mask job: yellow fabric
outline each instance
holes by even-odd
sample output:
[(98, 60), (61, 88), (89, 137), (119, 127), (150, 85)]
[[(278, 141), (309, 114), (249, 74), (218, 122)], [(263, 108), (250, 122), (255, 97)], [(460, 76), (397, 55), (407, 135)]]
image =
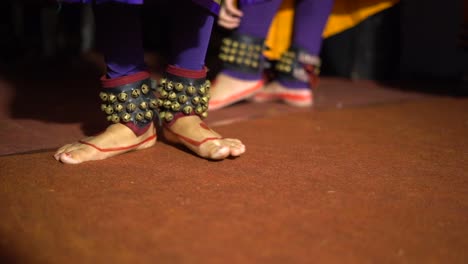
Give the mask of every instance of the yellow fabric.
[[(324, 29), (323, 36), (325, 38), (332, 36), (352, 27), (353, 27), (364, 20), (368, 17), (395, 5), (400, 0), (335, 0), (332, 12)], [(284, 0), (282, 5), (279, 11), (274, 18), (267, 37), (266, 43), (271, 49), (264, 54), (271, 59), (279, 59), (281, 53), (289, 47), (290, 43), (290, 39), (292, 32), (292, 23), (294, 15), (294, 0)]]

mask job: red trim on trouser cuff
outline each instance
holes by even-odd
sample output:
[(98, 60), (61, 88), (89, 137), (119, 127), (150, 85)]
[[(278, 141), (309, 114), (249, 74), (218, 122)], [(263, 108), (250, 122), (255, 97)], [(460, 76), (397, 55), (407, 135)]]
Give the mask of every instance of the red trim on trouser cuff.
[(120, 123), (126, 126), (133, 131), (136, 136), (140, 136), (146, 132), (150, 127), (151, 123), (149, 123), (146, 125), (142, 127), (140, 127), (131, 122), (126, 122), (128, 123)]
[(111, 79), (107, 79), (106, 76), (102, 76), (100, 80), (101, 80), (101, 83), (102, 87), (107, 88), (112, 88), (116, 87), (135, 82), (143, 80), (149, 78), (150, 76), (149, 72), (143, 71), (134, 74)]
[(191, 78), (195, 79), (204, 78), (206, 77), (207, 68), (205, 67), (201, 70), (191, 70), (177, 67), (173, 65), (168, 65), (167, 69), (166, 67), (166, 72), (174, 75), (187, 78)]

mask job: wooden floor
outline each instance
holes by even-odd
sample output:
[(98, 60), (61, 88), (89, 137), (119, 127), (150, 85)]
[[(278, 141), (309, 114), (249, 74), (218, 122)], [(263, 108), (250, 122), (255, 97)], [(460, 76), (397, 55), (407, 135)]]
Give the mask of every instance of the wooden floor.
[(216, 162), (199, 159), (183, 149), (158, 142), (155, 147), (102, 161), (69, 166), (58, 163), (51, 156), (58, 146), (103, 129), (101, 115), (89, 98), (97, 97), (97, 70), (81, 65), (70, 65), (72, 70), (47, 70), (4, 73), (0, 83), (0, 263), (468, 263), (468, 98), (411, 92), (400, 83), (391, 85), (374, 82), (324, 78), (316, 94), (316, 107), (312, 109), (297, 109), (277, 103), (257, 104), (246, 102), (211, 113), (207, 122), (224, 135), (241, 139), (247, 144), (247, 153), (239, 158)]

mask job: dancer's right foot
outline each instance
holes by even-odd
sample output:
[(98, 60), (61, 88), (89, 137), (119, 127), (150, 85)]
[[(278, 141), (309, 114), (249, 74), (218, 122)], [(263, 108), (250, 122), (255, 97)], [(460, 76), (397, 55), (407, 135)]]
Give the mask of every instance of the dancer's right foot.
[(148, 148), (154, 145), (156, 141), (156, 132), (153, 124), (150, 125), (146, 132), (139, 136), (135, 135), (133, 131), (123, 124), (118, 123), (111, 125), (103, 132), (95, 136), (89, 137), (73, 143), (65, 145), (58, 149), (54, 156), (56, 160), (66, 164), (78, 164), (87, 161), (106, 159), (117, 155), (132, 151), (144, 149)]
[(209, 106), (210, 110), (220, 109), (241, 101), (249, 98), (253, 96), (262, 89), (264, 85), (264, 81), (262, 79), (258, 80), (244, 80), (232, 77), (226, 74), (220, 73), (216, 78), (212, 85), (210, 93), (210, 101)]

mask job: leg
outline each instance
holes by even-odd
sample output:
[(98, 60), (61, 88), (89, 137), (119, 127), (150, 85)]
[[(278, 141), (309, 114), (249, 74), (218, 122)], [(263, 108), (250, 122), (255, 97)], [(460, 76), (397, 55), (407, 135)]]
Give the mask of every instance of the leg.
[(248, 1), (241, 2), (240, 8), (242, 9), (243, 16), (239, 26), (232, 38), (226, 40), (228, 45), (224, 42), (221, 48), (220, 58), (224, 63), (224, 68), (221, 73), (217, 76), (211, 94), (212, 98), (210, 104), (210, 109), (213, 110), (221, 108), (250, 97), (263, 88), (264, 81), (263, 78), (263, 58), (262, 51), (259, 51), (260, 57), (254, 59), (260, 67), (252, 67), (251, 58), (241, 56), (242, 49), (236, 49), (230, 42), (238, 42), (247, 46), (260, 44), (262, 46), (269, 29), (272, 20), (283, 0), (271, 0), (260, 2), (248, 3)]
[(163, 121), (165, 139), (173, 143), (181, 143), (200, 156), (209, 159), (223, 159), (229, 156), (238, 156), (245, 152), (245, 147), (239, 140), (222, 138), (219, 134), (209, 128), (201, 119), (206, 116), (208, 105), (208, 97), (209, 84), (206, 80), (206, 71), (204, 63), (212, 28), (214, 17), (205, 10), (188, 1), (179, 3), (179, 9), (178, 23), (172, 23), (173, 36), (171, 36), (173, 51), (164, 77), (158, 90), (158, 104), (160, 108), (160, 115)]
[(95, 7), (98, 44), (104, 55), (107, 67), (107, 74), (101, 80), (103, 88), (100, 95), (103, 102), (101, 109), (108, 114), (108, 120), (114, 122), (105, 131), (95, 136), (86, 138), (77, 142), (61, 147), (54, 156), (58, 160), (64, 163), (75, 164), (87, 161), (105, 159), (125, 152), (147, 148), (155, 144), (156, 136), (152, 120), (154, 113), (149, 106), (152, 100), (151, 96), (149, 74), (145, 69), (141, 39), (139, 15), (139, 10), (137, 6), (121, 4), (102, 4)]
[[(280, 99), (290, 104), (297, 106), (309, 106), (313, 104), (312, 89), (316, 85), (316, 81), (320, 64), (319, 54), (322, 42), (322, 33), (332, 8), (333, 0), (297, 0), (295, 11), (293, 36), (292, 37), (292, 45), (288, 52), (295, 52), (295, 57), (283, 57), (282, 60), (286, 60), (286, 64), (276, 64), (276, 70), (280, 73), (277, 82), (273, 82), (267, 86), (265, 90), (255, 96), (256, 101), (260, 101)], [(293, 69), (302, 71), (304, 67), (307, 72), (308, 78), (299, 78), (293, 74), (288, 74), (287, 67), (281, 67), (289, 63), (292, 58), (297, 67), (292, 66)], [(299, 54), (303, 55), (308, 58), (304, 60), (299, 58)]]

